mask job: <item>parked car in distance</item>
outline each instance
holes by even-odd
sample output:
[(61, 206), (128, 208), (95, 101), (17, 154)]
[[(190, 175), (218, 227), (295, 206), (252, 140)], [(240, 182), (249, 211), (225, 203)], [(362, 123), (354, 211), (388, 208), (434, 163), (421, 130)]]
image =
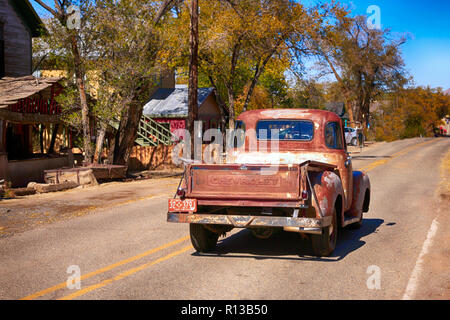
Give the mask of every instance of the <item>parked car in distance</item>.
[(344, 130), (346, 142), (347, 145), (357, 146), (358, 144), (358, 139), (357, 130), (353, 128), (347, 127), (345, 127)]

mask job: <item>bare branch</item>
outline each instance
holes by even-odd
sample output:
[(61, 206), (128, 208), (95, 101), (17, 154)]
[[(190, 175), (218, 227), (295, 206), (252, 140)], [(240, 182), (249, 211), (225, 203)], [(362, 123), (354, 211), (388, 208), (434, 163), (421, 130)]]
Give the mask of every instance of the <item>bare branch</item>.
[(54, 10), (49, 6), (42, 1), (40, 0), (35, 0), (35, 2), (36, 2), (45, 9), (49, 12), (55, 17), (59, 17), (59, 13)]
[(167, 13), (170, 10), (178, 3), (182, 1), (183, 0), (165, 0), (164, 2), (158, 11), (154, 20), (154, 24), (158, 24), (163, 15)]
[(58, 0), (54, 0), (55, 6), (56, 9), (57, 7), (57, 12), (60, 12), (58, 13), (63, 14), (63, 10), (59, 1)]

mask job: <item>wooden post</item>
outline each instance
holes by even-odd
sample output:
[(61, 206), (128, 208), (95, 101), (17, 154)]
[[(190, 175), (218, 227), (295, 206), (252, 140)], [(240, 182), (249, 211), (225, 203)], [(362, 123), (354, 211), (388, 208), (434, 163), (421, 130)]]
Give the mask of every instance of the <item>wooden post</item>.
[(41, 123), (39, 127), (39, 136), (40, 150), (41, 154), (44, 154), (44, 133), (45, 127), (43, 123)]
[(0, 120), (0, 153), (6, 152), (6, 121), (4, 120)]
[(190, 13), (191, 20), (190, 23), (190, 48), (189, 71), (188, 106), (189, 104), (188, 111), (187, 128), (190, 134), (191, 138), (191, 157), (194, 157), (194, 122), (198, 117), (198, 21), (199, 15), (198, 4), (198, 0), (191, 0)]

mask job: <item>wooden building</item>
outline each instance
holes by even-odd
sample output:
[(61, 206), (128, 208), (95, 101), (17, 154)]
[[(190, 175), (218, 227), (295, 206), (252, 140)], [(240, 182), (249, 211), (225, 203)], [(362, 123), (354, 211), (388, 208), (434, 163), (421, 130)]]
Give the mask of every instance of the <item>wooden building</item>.
[(32, 38), (39, 36), (41, 21), (28, 0), (0, 0), (0, 78), (5, 76), (14, 77), (30, 75), (32, 72)]
[(43, 182), (43, 171), (70, 165), (68, 155), (63, 155), (55, 152), (61, 147), (67, 147), (71, 144), (69, 129), (63, 125), (60, 118), (61, 110), (56, 102), (55, 98), (62, 90), (59, 77), (51, 78), (36, 78), (32, 76), (32, 38), (39, 36), (42, 23), (28, 0), (0, 0), (0, 180), (11, 182), (13, 187), (21, 187), (32, 181)]
[[(180, 129), (186, 129), (186, 123), (188, 115), (188, 87), (183, 85), (178, 85), (174, 88), (160, 88), (155, 92), (148, 103), (144, 107), (143, 114), (146, 116), (163, 125), (173, 133)], [(221, 113), (216, 98), (214, 88), (198, 88), (198, 118), (203, 124), (203, 131), (212, 128), (219, 128)], [(178, 134), (178, 136), (184, 139), (183, 135)]]

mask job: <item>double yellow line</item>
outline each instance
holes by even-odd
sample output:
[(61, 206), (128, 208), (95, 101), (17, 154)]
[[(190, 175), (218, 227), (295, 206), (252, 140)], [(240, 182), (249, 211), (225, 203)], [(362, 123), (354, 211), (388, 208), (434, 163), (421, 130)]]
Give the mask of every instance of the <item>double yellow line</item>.
[(438, 139), (433, 139), (428, 141), (422, 142), (418, 144), (405, 148), (400, 151), (393, 154), (388, 158), (382, 159), (372, 162), (365, 166), (357, 170), (368, 172), (381, 165), (385, 164), (390, 161), (401, 156), (406, 154), (412, 151), (413, 150), (423, 146), (427, 144), (441, 140), (443, 138), (436, 138)]
[[(118, 275), (103, 281), (97, 284), (89, 286), (61, 298), (60, 300), (68, 300), (73, 299), (101, 287), (105, 286), (110, 283), (124, 278), (144, 269), (157, 264), (189, 250), (194, 248), (190, 245), (182, 248), (165, 256), (150, 262), (123, 272)], [(79, 280), (84, 280), (112, 270), (124, 265), (138, 260), (165, 249), (181, 243), (189, 239), (189, 235), (165, 244), (140, 254), (99, 269), (81, 276)], [(56, 291), (67, 288), (67, 282), (63, 282), (56, 285), (22, 298), (19, 300), (32, 300)], [(167, 195), (167, 192), (158, 194), (120, 202), (111, 204), (108, 207), (124, 205), (130, 203), (155, 198), (160, 196)], [(161, 187), (172, 186), (176, 186), (172, 183), (161, 185)], [(89, 209), (98, 209), (94, 206)]]
[[(104, 286), (110, 283), (124, 278), (144, 269), (157, 264), (192, 249), (191, 245), (182, 248), (165, 256), (150, 262), (123, 272), (118, 275), (103, 281), (97, 284), (86, 287), (71, 294), (63, 297), (59, 300), (69, 300), (78, 297), (96, 289)], [(118, 262), (81, 276), (79, 280), (84, 280), (98, 275), (112, 270), (123, 265), (136, 261), (157, 252), (181, 243), (189, 239), (189, 235), (163, 245), (127, 259)], [(27, 296), (19, 300), (32, 300), (45, 295), (67, 287), (67, 282), (63, 282), (46, 289)]]

